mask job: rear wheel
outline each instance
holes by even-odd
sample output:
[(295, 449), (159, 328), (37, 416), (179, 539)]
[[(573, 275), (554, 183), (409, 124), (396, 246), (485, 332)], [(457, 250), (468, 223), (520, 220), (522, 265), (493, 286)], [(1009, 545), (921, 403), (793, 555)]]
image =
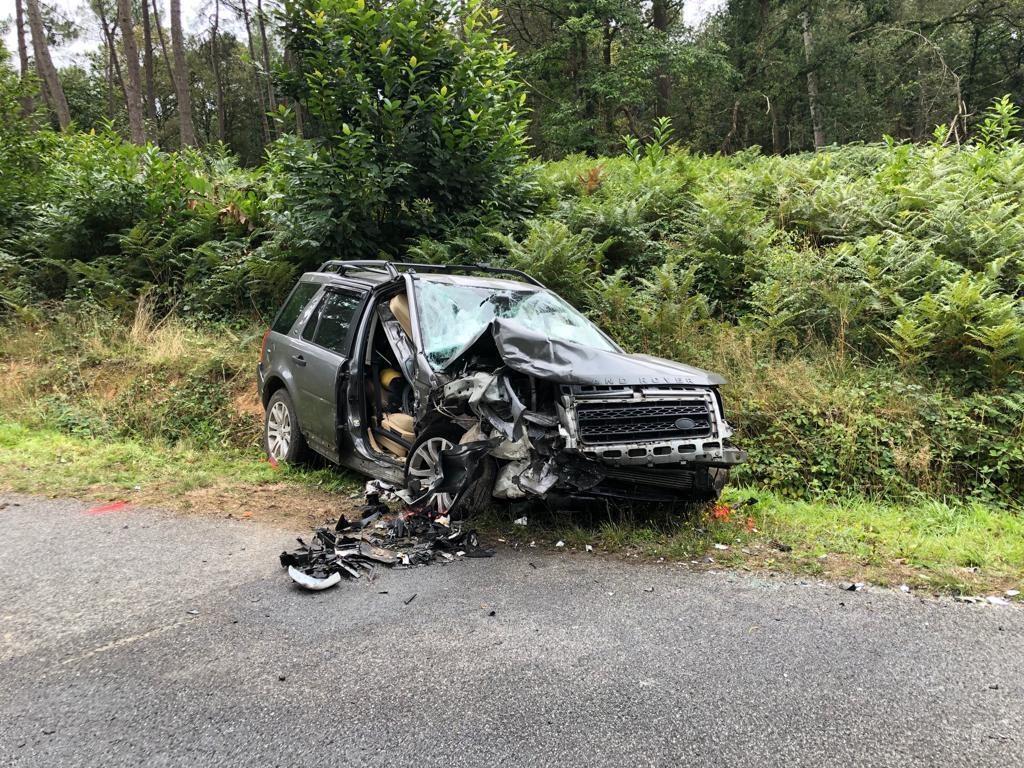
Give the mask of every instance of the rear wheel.
[(269, 458), (273, 461), (291, 464), (299, 464), (308, 456), (308, 448), (299, 428), (299, 423), (293, 403), (286, 389), (279, 389), (271, 397), (266, 406), (264, 433), (264, 448)]
[[(414, 481), (418, 483), (421, 496), (440, 475), (440, 452), (457, 446), (464, 432), (457, 427), (450, 425), (427, 430), (413, 445), (408, 456), (406, 466), (406, 486), (410, 487)], [(458, 520), (484, 507), (490, 502), (495, 473), (494, 460), (486, 455), (477, 467), (476, 476), (456, 500), (455, 495), (450, 493), (433, 493), (422, 501), (436, 515), (447, 514)]]

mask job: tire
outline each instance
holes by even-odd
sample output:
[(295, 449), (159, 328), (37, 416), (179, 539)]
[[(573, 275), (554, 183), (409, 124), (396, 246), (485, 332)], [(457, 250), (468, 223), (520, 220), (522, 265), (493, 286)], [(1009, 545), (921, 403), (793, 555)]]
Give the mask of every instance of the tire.
[[(476, 476), (458, 498), (457, 503), (453, 505), (454, 500), (450, 494), (433, 494), (422, 501), (426, 507), (433, 507), (436, 514), (447, 514), (454, 520), (462, 519), (489, 506), (492, 499), (491, 493), (496, 473), (495, 461), (489, 456), (484, 456), (478, 466)], [(464, 432), (454, 425), (443, 425), (428, 430), (415, 441), (407, 457), (405, 475), (407, 488), (415, 478), (424, 486), (429, 486), (433, 478), (433, 468), (437, 451), (457, 446)]]
[(292, 465), (302, 464), (309, 457), (309, 449), (299, 427), (296, 410), (288, 391), (282, 388), (274, 392), (267, 404), (265, 412), (263, 446), (271, 462), (280, 462)]

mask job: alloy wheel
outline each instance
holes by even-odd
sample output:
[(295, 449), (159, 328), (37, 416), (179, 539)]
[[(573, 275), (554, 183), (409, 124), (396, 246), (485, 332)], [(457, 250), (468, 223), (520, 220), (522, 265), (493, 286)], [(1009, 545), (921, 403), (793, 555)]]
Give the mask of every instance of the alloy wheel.
[[(422, 488), (428, 488), (441, 474), (440, 457), (441, 451), (451, 449), (454, 444), (445, 437), (438, 436), (431, 438), (419, 444), (409, 460), (409, 476), (419, 479)], [(437, 493), (427, 502), (434, 507), (438, 515), (443, 515), (449, 511), (454, 501), (453, 496), (447, 493)]]
[(267, 447), (268, 453), (275, 459), (279, 461), (285, 461), (292, 441), (292, 424), (289, 410), (284, 402), (278, 401), (272, 407), (268, 416), (266, 427)]

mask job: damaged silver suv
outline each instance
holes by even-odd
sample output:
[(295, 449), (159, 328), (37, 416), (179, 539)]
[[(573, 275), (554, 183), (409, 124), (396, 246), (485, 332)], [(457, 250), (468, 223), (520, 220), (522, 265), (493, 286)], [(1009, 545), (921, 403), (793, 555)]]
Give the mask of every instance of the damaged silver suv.
[(523, 272), (480, 265), (448, 266), (370, 261), (331, 261), (300, 279), (264, 337), (257, 374), (259, 395), (265, 408), (264, 446), (272, 461), (297, 462), (310, 449), (336, 463), (402, 488), (407, 500), (436, 507), (437, 513), (469, 512), (494, 498), (508, 500), (543, 499), (558, 505), (612, 499), (657, 502), (715, 499), (732, 468), (747, 456), (731, 444), (717, 374), (651, 356), (628, 354), (572, 306)]

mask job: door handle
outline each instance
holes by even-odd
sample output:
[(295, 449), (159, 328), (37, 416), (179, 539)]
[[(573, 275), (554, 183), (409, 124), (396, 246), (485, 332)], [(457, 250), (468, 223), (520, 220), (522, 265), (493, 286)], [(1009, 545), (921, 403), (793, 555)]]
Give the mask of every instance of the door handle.
[(297, 354), (292, 356), (292, 358), (298, 365), (303, 367), (306, 366), (306, 362), (301, 354)]

